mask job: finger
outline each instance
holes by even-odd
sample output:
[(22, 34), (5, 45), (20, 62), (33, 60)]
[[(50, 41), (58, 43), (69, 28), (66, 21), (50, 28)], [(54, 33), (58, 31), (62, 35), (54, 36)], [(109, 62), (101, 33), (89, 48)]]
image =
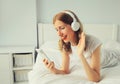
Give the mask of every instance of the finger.
[(85, 38), (85, 33), (83, 31), (81, 34), (81, 38)]
[(51, 69), (54, 67), (52, 63), (49, 67)]
[(44, 60), (45, 65), (48, 65), (48, 61), (49, 60), (45, 59)]
[(44, 57), (43, 61), (44, 63), (46, 59)]
[(50, 61), (49, 63), (48, 61), (47, 68), (49, 68), (51, 64)]
[(85, 40), (85, 34), (86, 33), (82, 32), (81, 37), (80, 39), (83, 40)]
[(51, 62), (51, 65), (49, 67), (51, 70), (54, 66), (54, 62)]
[(85, 45), (85, 33), (83, 32), (82, 31), (81, 35), (78, 45), (79, 46), (83, 45), (84, 43)]

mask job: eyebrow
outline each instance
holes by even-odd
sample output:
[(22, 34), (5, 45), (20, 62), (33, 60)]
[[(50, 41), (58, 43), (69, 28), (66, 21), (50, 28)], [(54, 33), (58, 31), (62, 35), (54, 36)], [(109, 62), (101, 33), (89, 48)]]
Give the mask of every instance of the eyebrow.
[(55, 27), (56, 31), (58, 28), (66, 27), (67, 25), (68, 24), (64, 24), (62, 25), (61, 25), (57, 27)]

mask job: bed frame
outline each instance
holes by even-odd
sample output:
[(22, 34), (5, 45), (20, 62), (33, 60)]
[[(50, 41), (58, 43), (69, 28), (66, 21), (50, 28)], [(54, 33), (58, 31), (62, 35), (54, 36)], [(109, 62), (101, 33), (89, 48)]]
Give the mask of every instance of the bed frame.
[[(112, 40), (117, 41), (117, 37), (118, 31), (117, 33), (118, 27), (116, 24), (83, 24), (84, 30), (85, 33), (93, 35), (97, 37), (103, 42), (109, 41)], [(40, 47), (44, 42), (49, 41), (58, 40), (59, 38), (57, 34), (55, 29), (54, 28), (53, 24), (47, 23), (38, 23), (38, 37), (39, 41), (38, 39), (39, 42), (38, 43)]]

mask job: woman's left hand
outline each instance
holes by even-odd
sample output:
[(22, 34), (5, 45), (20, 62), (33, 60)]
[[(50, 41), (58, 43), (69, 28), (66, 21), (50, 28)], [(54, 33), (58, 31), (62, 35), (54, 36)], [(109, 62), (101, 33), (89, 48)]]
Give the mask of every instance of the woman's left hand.
[(49, 70), (50, 71), (53, 73), (57, 73), (55, 71), (55, 65), (53, 61), (48, 61), (47, 59), (43, 59), (43, 61), (45, 65)]
[(85, 33), (83, 32), (82, 31), (79, 42), (77, 46), (78, 47), (77, 51), (79, 56), (83, 55), (83, 54), (85, 47)]

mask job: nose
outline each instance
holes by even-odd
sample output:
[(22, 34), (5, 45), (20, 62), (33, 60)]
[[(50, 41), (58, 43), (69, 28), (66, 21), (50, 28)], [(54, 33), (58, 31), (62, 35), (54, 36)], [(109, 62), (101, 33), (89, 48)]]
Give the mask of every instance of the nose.
[(59, 29), (58, 32), (57, 32), (59, 36), (62, 36), (62, 33)]

